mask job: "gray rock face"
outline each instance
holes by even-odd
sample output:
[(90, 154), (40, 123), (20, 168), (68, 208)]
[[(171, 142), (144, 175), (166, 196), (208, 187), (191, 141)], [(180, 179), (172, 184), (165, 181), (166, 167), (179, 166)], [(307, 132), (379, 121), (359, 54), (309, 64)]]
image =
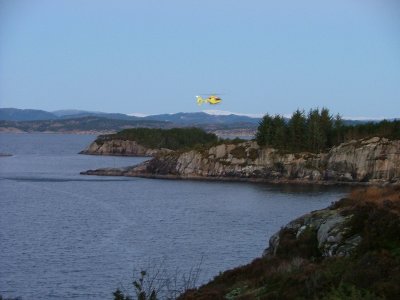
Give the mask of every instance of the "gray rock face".
[(305, 232), (313, 232), (317, 241), (319, 251), (323, 257), (342, 256), (349, 256), (361, 241), (361, 235), (356, 235), (348, 236), (349, 228), (349, 223), (353, 215), (342, 216), (339, 210), (322, 209), (305, 215), (291, 222), (285, 226), (278, 232), (271, 237), (269, 241), (269, 247), (264, 251), (264, 255), (270, 255), (275, 256), (281, 247), (286, 247), (281, 245), (281, 237), (284, 231), (290, 230), (293, 234), (293, 239), (300, 239)]
[(339, 145), (331, 150), (328, 154), (326, 163), (333, 176), (341, 177), (345, 180), (354, 181), (399, 181), (400, 177), (400, 141), (390, 141), (384, 138), (375, 137), (368, 140), (363, 140), (353, 141)]
[(362, 183), (375, 184), (400, 183), (400, 140), (390, 141), (384, 138), (374, 138), (367, 140), (352, 141), (332, 148), (328, 153), (315, 154), (311, 153), (280, 153), (277, 149), (259, 147), (256, 142), (252, 141), (236, 144), (222, 144), (200, 152), (194, 150), (180, 153), (165, 149), (148, 149), (132, 141), (113, 140), (103, 144), (92, 143), (89, 148), (81, 153), (99, 154), (149, 156), (158, 156), (152, 160), (130, 169), (130, 171), (119, 175), (130, 176), (159, 177), (196, 179), (247, 180), (272, 182), (325, 183)]
[(81, 154), (102, 155), (130, 156), (146, 156), (150, 157), (162, 153), (167, 153), (172, 150), (166, 149), (151, 149), (141, 145), (134, 141), (126, 140), (108, 140), (110, 141), (98, 142), (96, 141), (90, 144), (87, 149), (80, 152)]
[(224, 144), (212, 147), (206, 151), (200, 152), (194, 150), (171, 156), (160, 157), (150, 165), (146, 172), (156, 175), (174, 175), (184, 178), (216, 178), (249, 179), (282, 182), (311, 182), (315, 183), (332, 182), (364, 182), (377, 183), (400, 182), (400, 141), (389, 141), (383, 138), (373, 138), (368, 140), (351, 141), (333, 148), (327, 153), (314, 154), (310, 153), (283, 154), (273, 148), (260, 148), (254, 141), (237, 144)]

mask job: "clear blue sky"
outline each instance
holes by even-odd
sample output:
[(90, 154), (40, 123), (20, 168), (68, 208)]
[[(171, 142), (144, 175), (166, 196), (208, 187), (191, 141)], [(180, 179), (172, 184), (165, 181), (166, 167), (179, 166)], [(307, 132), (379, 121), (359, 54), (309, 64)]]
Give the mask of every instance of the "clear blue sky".
[[(297, 108), (326, 107), (345, 116), (360, 117), (400, 117), (400, 6), (396, 0), (343, 0), (327, 1), (207, 0), (132, 0), (128, 1), (110, 0), (0, 0), (0, 107), (32, 108), (49, 110), (76, 109), (129, 113), (135, 112), (148, 113), (194, 112), (203, 109), (216, 109), (246, 113), (290, 113)], [(197, 107), (194, 95), (209, 92), (223, 93), (223, 103), (217, 107)]]

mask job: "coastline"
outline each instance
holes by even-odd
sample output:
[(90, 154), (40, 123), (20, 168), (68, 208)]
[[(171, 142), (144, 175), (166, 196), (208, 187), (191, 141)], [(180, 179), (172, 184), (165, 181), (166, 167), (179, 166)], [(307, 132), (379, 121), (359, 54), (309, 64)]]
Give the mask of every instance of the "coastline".
[(93, 170), (89, 170), (80, 172), (80, 175), (98, 176), (108, 176), (131, 177), (151, 179), (174, 180), (206, 181), (226, 182), (261, 183), (276, 185), (305, 185), (310, 186), (314, 185), (323, 186), (347, 186), (362, 187), (375, 186), (379, 187), (388, 186), (400, 186), (400, 183), (396, 182), (375, 181), (373, 182), (360, 182), (338, 181), (324, 181), (322, 180), (316, 181), (301, 179), (279, 179), (257, 178), (235, 177), (220, 176), (216, 177), (210, 176), (187, 176), (168, 174), (138, 173), (129, 172), (135, 167), (128, 167), (126, 168), (105, 168)]
[(376, 137), (368, 139), (356, 140), (341, 144), (324, 153), (311, 153), (307, 152), (295, 153), (282, 153), (275, 149), (258, 146), (256, 142), (251, 141), (234, 144), (226, 143), (199, 150), (173, 151), (166, 149), (149, 149), (133, 141), (112, 140), (101, 144), (94, 142), (86, 149), (80, 152), (82, 154), (154, 157), (137, 165), (118, 169), (106, 168), (81, 172), (82, 175), (121, 176), (161, 179), (197, 180), (243, 182), (258, 182), (276, 184), (298, 184), (372, 186), (400, 185), (400, 141)]

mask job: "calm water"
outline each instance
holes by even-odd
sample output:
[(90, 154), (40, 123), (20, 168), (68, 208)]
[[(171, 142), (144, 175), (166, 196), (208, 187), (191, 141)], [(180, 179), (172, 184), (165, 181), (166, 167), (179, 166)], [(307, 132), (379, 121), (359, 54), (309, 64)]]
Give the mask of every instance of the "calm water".
[(347, 192), (342, 188), (332, 188), (277, 186), (260, 184), (183, 181), (109, 177), (97, 177), (78, 175), (83, 170), (111, 166), (124, 166), (139, 163), (143, 158), (86, 156), (76, 154), (90, 143), (95, 137), (87, 135), (15, 134), (0, 134), (0, 152), (13, 153), (13, 157), (0, 157), (0, 294), (4, 296), (20, 296), (24, 299), (112, 299), (111, 293), (118, 287), (128, 287), (134, 270), (162, 260), (164, 265), (172, 270), (178, 268), (184, 272), (196, 265), (203, 256), (201, 281), (208, 280), (223, 270), (246, 263), (260, 255), (267, 245), (269, 237), (288, 221), (311, 210), (323, 208)]

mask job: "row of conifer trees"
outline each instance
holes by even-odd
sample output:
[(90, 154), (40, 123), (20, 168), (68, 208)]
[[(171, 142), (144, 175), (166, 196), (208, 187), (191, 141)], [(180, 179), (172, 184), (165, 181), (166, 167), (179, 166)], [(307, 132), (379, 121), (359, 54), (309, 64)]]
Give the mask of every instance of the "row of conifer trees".
[(360, 139), (374, 136), (385, 137), (392, 139), (400, 139), (400, 121), (390, 121), (384, 120), (380, 122), (368, 122), (360, 124), (348, 124), (342, 119), (340, 115), (333, 116), (326, 107), (321, 109), (312, 109), (307, 113), (303, 110), (296, 110), (289, 120), (280, 115), (272, 116), (268, 114), (264, 116), (259, 125), (256, 135), (256, 140), (260, 146), (269, 146), (281, 150), (294, 152), (307, 151), (317, 153), (325, 151), (335, 145), (354, 139)]

